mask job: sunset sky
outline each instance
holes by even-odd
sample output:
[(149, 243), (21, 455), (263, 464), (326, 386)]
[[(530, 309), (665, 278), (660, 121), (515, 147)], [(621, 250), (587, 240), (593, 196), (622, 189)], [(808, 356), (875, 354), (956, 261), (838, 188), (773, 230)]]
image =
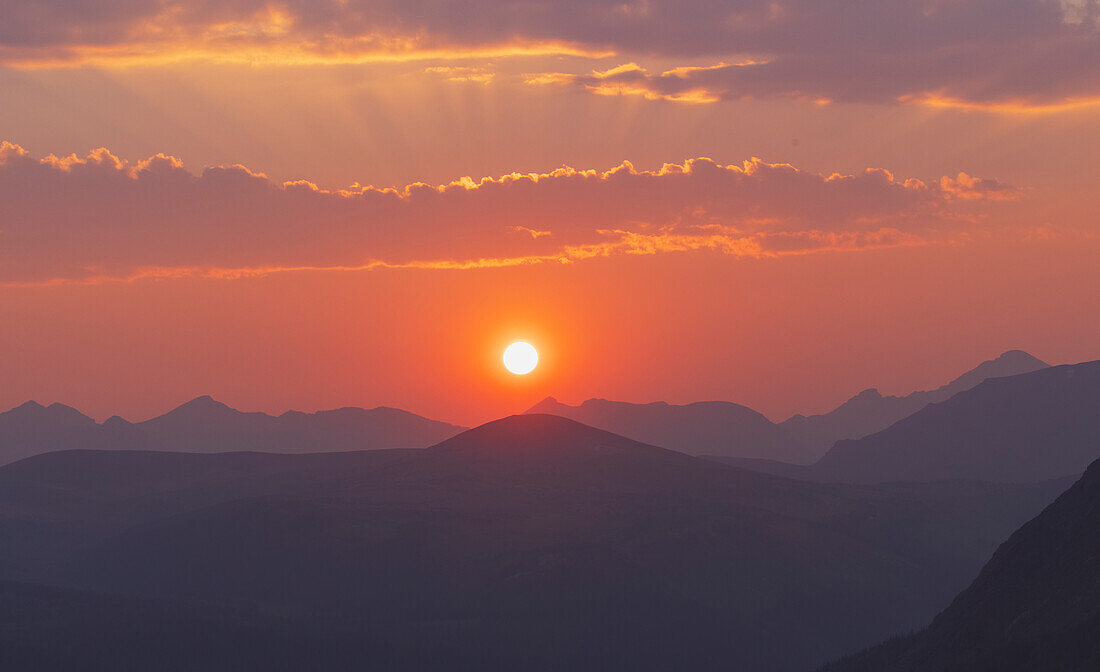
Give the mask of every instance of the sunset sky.
[[(677, 403), (720, 398), (750, 405), (773, 419), (828, 410), (867, 386), (894, 394), (935, 386), (1009, 348), (1021, 348), (1053, 364), (1100, 359), (1100, 2), (1093, 0), (947, 0), (859, 2), (852, 0), (422, 1), (0, 0), (0, 409), (32, 399), (67, 403), (101, 420), (114, 413), (139, 421), (204, 393), (246, 411), (391, 405), (451, 422), (473, 424), (525, 409), (549, 394), (573, 404), (589, 397)], [(516, 377), (501, 367), (501, 351), (517, 339), (539, 348), (539, 368)]]

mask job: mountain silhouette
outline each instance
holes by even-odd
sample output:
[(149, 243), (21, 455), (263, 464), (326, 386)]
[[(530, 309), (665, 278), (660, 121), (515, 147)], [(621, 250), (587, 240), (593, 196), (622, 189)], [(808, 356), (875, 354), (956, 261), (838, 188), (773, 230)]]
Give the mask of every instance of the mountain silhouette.
[(648, 443), (695, 455), (708, 455), (727, 458), (763, 459), (793, 464), (809, 464), (818, 459), (838, 440), (863, 437), (883, 429), (929, 404), (943, 401), (992, 377), (1009, 376), (1045, 368), (1047, 364), (1020, 350), (1012, 350), (979, 365), (936, 390), (914, 392), (903, 397), (883, 396), (875, 389), (866, 389), (829, 413), (807, 417), (799, 415), (777, 424), (749, 407), (729, 402), (703, 402), (681, 405), (658, 402), (639, 404), (591, 398), (578, 406), (566, 405), (549, 396), (526, 412), (558, 415)]
[(612, 456), (632, 456), (641, 458), (670, 460), (696, 464), (695, 460), (670, 450), (644, 444), (614, 433), (588, 426), (582, 423), (551, 414), (526, 414), (506, 417), (463, 432), (432, 447), (427, 452), (431, 455), (460, 455), (465, 458), (487, 459), (510, 462), (537, 462), (543, 465), (554, 462), (567, 462)]
[(794, 440), (802, 442), (812, 451), (817, 451), (819, 455), (839, 440), (860, 438), (879, 431), (933, 403), (945, 401), (958, 393), (971, 389), (986, 379), (1017, 375), (1046, 368), (1050, 365), (1020, 350), (1010, 350), (991, 360), (986, 361), (935, 390), (914, 392), (904, 396), (883, 396), (874, 388), (862, 391), (829, 413), (806, 417), (798, 414), (779, 424), (784, 432)]
[(1100, 460), (1091, 465), (1079, 481), (1034, 519), (1024, 525), (1003, 543), (971, 584), (919, 634), (898, 639), (823, 668), (823, 672), (914, 672), (932, 670), (943, 672), (1008, 672), (1040, 670), (1083, 672), (1100, 669), (1100, 524)]
[(762, 457), (798, 462), (810, 459), (810, 455), (796, 446), (789, 445), (777, 431), (775, 425), (763, 415), (745, 406), (728, 402), (700, 402), (684, 405), (677, 405), (660, 402), (637, 404), (599, 399), (590, 399), (577, 406), (562, 404), (551, 396), (525, 412), (556, 415), (652, 444), (690, 454), (721, 454)]
[[(151, 638), (178, 646), (210, 646), (243, 669), (266, 669), (248, 651), (275, 637), (288, 660), (311, 659), (317, 669), (382, 668), (420, 669), (727, 669), (733, 659), (745, 670), (800, 670), (924, 623), (971, 579), (998, 542), (1068, 487), (1067, 481), (1026, 484), (951, 483), (863, 486), (803, 482), (732, 468), (548, 415), (521, 415), (489, 423), (424, 449), (295, 454), (245, 452), (206, 454), (147, 451), (63, 451), (35, 456), (0, 468), (0, 581), (0, 605), (7, 589), (40, 617), (20, 617), (17, 653), (43, 670), (68, 668), (41, 652), (64, 633), (49, 613), (85, 613), (103, 599), (103, 618), (117, 618), (119, 628), (147, 612)], [(87, 667), (119, 655), (81, 637)]]
[[(75, 448), (205, 452), (248, 450), (271, 452), (322, 452), (385, 448), (419, 448), (432, 445), (465, 429), (392, 408), (347, 408), (309, 413), (290, 411), (277, 416), (238, 411), (207, 396), (200, 396), (158, 417), (134, 424), (115, 415), (101, 424), (67, 406), (55, 403), (45, 407), (32, 401), (0, 414), (0, 465), (40, 453)], [(859, 394), (831, 413), (807, 418), (797, 416), (777, 425), (750, 408), (727, 402), (701, 402), (679, 406), (665, 403), (637, 404), (591, 399), (578, 406), (568, 406), (548, 397), (527, 412), (562, 416), (647, 443), (695, 455), (765, 459), (795, 464), (810, 464), (837, 438), (852, 438), (871, 433), (933, 401), (939, 401), (988, 377), (1044, 367), (1042, 362), (1020, 351), (1011, 351), (980, 366), (935, 391), (914, 393), (905, 397), (882, 397), (872, 390)]]
[(957, 478), (1007, 482), (1037, 480), (1081, 473), (1100, 453), (1100, 361), (1053, 367), (1015, 376), (990, 379), (941, 403), (933, 404), (878, 433), (859, 440), (838, 442), (812, 469), (815, 477), (852, 482), (877, 482), (893, 480), (937, 480)]
[(95, 448), (99, 445), (94, 439), (98, 427), (95, 421), (72, 408), (59, 403), (43, 406), (34, 401), (29, 401), (0, 415), (0, 464), (25, 458), (35, 454), (57, 450), (81, 448)]
[(134, 424), (115, 416), (100, 424), (67, 406), (56, 404), (44, 407), (32, 401), (0, 415), (0, 465), (43, 452), (72, 449), (172, 450), (190, 452), (262, 451), (267, 452), (325, 452), (388, 448), (423, 448), (459, 432), (466, 428), (428, 419), (406, 411), (385, 407), (371, 409), (347, 408), (309, 413), (290, 411), (274, 417), (265, 413), (238, 411), (208, 396), (200, 396), (160, 416)]
[(228, 450), (252, 450), (270, 452), (325, 452), (385, 448), (418, 448), (433, 444), (464, 429), (394, 408), (380, 407), (373, 409), (347, 408), (309, 413), (290, 411), (277, 416), (254, 412), (239, 412), (207, 396), (201, 396), (161, 416), (136, 424), (134, 434), (137, 447), (153, 446), (157, 449), (198, 452), (220, 452)]

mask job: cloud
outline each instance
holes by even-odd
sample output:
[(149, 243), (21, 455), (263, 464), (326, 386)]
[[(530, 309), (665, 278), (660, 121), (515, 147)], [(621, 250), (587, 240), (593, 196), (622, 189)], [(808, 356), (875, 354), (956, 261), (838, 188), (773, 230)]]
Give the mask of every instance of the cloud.
[(517, 225), (509, 227), (511, 230), (528, 234), (534, 239), (552, 235), (552, 231), (541, 231), (522, 226)]
[(586, 73), (532, 73), (525, 76), (527, 85), (571, 85), (599, 95), (634, 95), (648, 99), (693, 103), (708, 103), (758, 98), (782, 98), (821, 104), (837, 102), (856, 103), (905, 104), (1006, 113), (1054, 113), (1100, 105), (1100, 64), (1100, 40), (1061, 63), (1019, 63), (1015, 55), (973, 51), (964, 56), (937, 53), (876, 56), (873, 63), (860, 63), (846, 55), (818, 54), (685, 67), (654, 73), (633, 62), (602, 71), (596, 70)]
[(460, 82), (469, 82), (483, 84), (491, 83), (495, 77), (495, 73), (488, 71), (485, 67), (477, 66), (433, 66), (424, 69), (424, 72), (435, 74), (444, 78), (449, 81)]
[(805, 100), (948, 105), (998, 111), (1055, 111), (1100, 101), (1100, 3), (1096, 0), (757, 0), (550, 0), (461, 2), (457, 0), (282, 0), (107, 0), (99, 2), (60, 0), (0, 0), (0, 62), (23, 67), (102, 63), (154, 62), (194, 57), (280, 63), (343, 63), (376, 60), (499, 58), (522, 55), (629, 56), (621, 62), (688, 62), (686, 67), (649, 73), (639, 68), (610, 78), (594, 72), (566, 72), (597, 94), (611, 90), (679, 101), (726, 100), (748, 97), (787, 97)]
[(715, 86), (713, 73), (723, 73), (731, 69), (751, 67), (760, 63), (753, 61), (746, 61), (733, 65), (722, 62), (711, 66), (679, 67), (657, 74), (651, 74), (646, 68), (632, 62), (601, 71), (596, 69), (587, 74), (575, 74), (558, 72), (527, 74), (524, 78), (525, 83), (531, 85), (570, 85), (579, 87), (593, 94), (609, 96), (639, 96), (646, 99), (688, 103), (712, 103), (727, 99), (748, 97), (746, 93), (734, 94), (720, 86)]
[(617, 95), (638, 96), (651, 100), (664, 100), (691, 103), (712, 103), (722, 99), (720, 93), (710, 90), (705, 86), (691, 81), (694, 74), (700, 71), (725, 69), (729, 65), (722, 63), (707, 67), (681, 67), (653, 76), (644, 67), (632, 62), (602, 71), (595, 70), (586, 75), (555, 72), (529, 74), (524, 77), (525, 83), (532, 85), (572, 85), (582, 87), (589, 92), (600, 95)]
[(1003, 200), (1012, 201), (1019, 200), (1021, 194), (1019, 189), (994, 179), (972, 177), (961, 171), (955, 178), (944, 176), (939, 181), (940, 188), (946, 197), (964, 200)]
[(1020, 191), (999, 181), (960, 175), (929, 182), (896, 178), (886, 170), (870, 169), (855, 175), (822, 175), (756, 159), (726, 166), (702, 157), (648, 171), (625, 163), (605, 171), (562, 168), (543, 174), (513, 174), (477, 180), (466, 177), (439, 186), (417, 183), (398, 188), (355, 187), (330, 191), (305, 180), (279, 184), (241, 165), (208, 167), (196, 176), (171, 156), (160, 154), (132, 164), (101, 148), (81, 156), (35, 158), (17, 144), (0, 143), (0, 201), (5, 205), (0, 227), (0, 284), (40, 284), (183, 277), (240, 278), (285, 271), (329, 270), (347, 272), (386, 269), (471, 269), (546, 263), (569, 263), (616, 255), (646, 255), (696, 251), (755, 258), (829, 251), (867, 249), (948, 241), (973, 227)]

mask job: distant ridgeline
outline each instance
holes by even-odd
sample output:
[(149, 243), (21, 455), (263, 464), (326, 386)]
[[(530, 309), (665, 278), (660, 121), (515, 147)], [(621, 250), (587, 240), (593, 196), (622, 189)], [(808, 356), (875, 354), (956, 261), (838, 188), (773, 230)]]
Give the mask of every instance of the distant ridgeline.
[(1092, 460), (1100, 457), (1100, 361), (1048, 368), (1015, 376), (989, 379), (942, 402), (931, 404), (883, 430), (861, 439), (839, 441), (817, 462), (807, 467), (762, 460), (721, 459), (725, 463), (792, 478), (832, 482), (870, 483), (894, 481), (928, 481), (962, 479), (1008, 482), (1036, 481), (1081, 473)]
[(32, 401), (0, 414), (0, 465), (49, 451), (73, 449), (170, 450), (192, 452), (258, 451), (273, 452), (316, 452), (395, 448), (423, 448), (454, 435), (465, 428), (432, 420), (399, 409), (380, 407), (372, 409), (348, 408), (310, 413), (291, 411), (278, 416), (237, 411), (207, 396), (201, 396), (159, 417), (134, 424), (115, 416), (100, 424), (70, 407), (56, 403), (46, 407)]
[(781, 423), (774, 423), (749, 407), (728, 402), (701, 402), (684, 405), (675, 405), (659, 402), (640, 404), (591, 399), (578, 406), (569, 406), (549, 397), (530, 409), (527, 413), (547, 413), (569, 418), (641, 441), (695, 455), (764, 459), (795, 464), (808, 464), (818, 460), (837, 440), (861, 438), (879, 431), (933, 403), (941, 402), (990, 378), (1010, 376), (1046, 368), (1047, 364), (1020, 350), (1012, 350), (983, 363), (935, 390), (914, 392), (903, 397), (883, 396), (875, 389), (864, 390), (827, 414), (808, 416), (796, 415)]

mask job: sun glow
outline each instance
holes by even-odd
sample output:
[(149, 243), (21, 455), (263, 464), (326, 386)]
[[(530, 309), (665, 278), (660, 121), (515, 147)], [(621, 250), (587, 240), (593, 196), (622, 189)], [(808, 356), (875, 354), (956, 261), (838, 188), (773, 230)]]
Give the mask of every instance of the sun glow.
[(530, 373), (537, 366), (538, 360), (538, 354), (534, 347), (525, 342), (519, 341), (513, 343), (506, 348), (503, 354), (503, 359), (504, 365), (512, 374), (523, 375)]

